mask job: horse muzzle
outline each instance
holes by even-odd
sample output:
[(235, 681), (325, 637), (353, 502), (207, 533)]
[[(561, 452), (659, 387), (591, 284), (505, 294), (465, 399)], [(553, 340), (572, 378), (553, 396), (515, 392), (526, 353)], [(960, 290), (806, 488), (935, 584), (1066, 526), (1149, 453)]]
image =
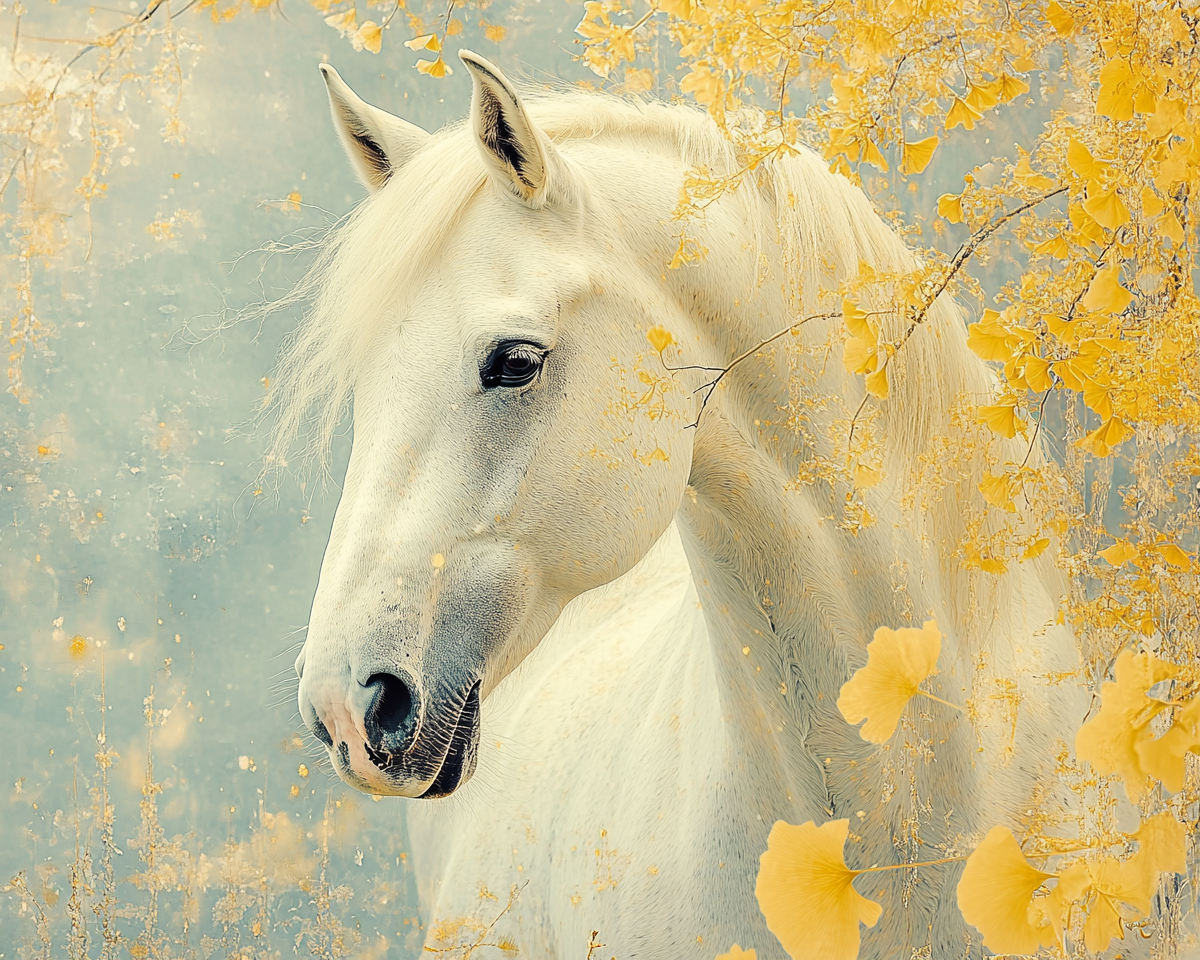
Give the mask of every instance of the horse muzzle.
[(447, 693), (424, 694), (413, 678), (397, 673), (374, 673), (363, 683), (347, 677), (338, 681), (310, 682), (302, 676), (299, 693), (299, 708), (306, 727), (326, 746), (335, 770), (344, 781), (367, 794), (431, 798), (447, 796), (471, 778), (476, 766), (480, 733), (481, 683), (477, 678), (456, 686)]

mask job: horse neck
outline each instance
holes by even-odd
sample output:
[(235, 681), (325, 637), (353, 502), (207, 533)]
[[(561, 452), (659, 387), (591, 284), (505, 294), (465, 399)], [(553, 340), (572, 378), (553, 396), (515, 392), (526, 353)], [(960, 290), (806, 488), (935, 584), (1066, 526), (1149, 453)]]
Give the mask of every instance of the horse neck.
[[(828, 759), (866, 758), (871, 750), (837, 712), (835, 700), (852, 667), (862, 664), (864, 645), (878, 626), (918, 623), (939, 604), (937, 564), (910, 575), (922, 559), (915, 538), (896, 535), (900, 519), (894, 495), (875, 491), (870, 507), (878, 522), (854, 533), (840, 526), (843, 505), (827, 483), (797, 484), (801, 460), (812, 455), (786, 423), (792, 374), (784, 350), (745, 361), (699, 413), (689, 490), (678, 518), (713, 648), (723, 709), (738, 766), (755, 778), (763, 815), (826, 819), (840, 806)], [(749, 300), (720, 302), (700, 323), (710, 332), (714, 357), (731, 357), (795, 319), (782, 295)], [(836, 367), (816, 388), (845, 397), (855, 390), (833, 358), (825, 368)], [(723, 295), (713, 286), (714, 302)], [(813, 425), (819, 435), (827, 425)]]

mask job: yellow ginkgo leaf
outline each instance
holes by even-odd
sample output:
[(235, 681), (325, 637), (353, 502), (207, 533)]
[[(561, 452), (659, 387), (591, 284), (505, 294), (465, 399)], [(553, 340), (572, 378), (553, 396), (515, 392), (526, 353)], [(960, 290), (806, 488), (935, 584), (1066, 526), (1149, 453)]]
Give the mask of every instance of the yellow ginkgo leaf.
[(453, 72), (451, 68), (446, 64), (443, 58), (440, 55), (435, 61), (418, 60), (416, 67), (419, 72), (439, 79), (445, 77)]
[(883, 172), (887, 172), (890, 169), (888, 163), (876, 144), (871, 139), (866, 139), (864, 145), (861, 159), (862, 161), (873, 165)]
[(1076, 138), (1070, 137), (1068, 144), (1067, 158), (1070, 169), (1083, 179), (1090, 180), (1101, 177), (1110, 164), (1106, 161), (1095, 159), (1086, 146)]
[(777, 820), (768, 836), (768, 849), (761, 855), (755, 893), (768, 927), (793, 960), (856, 960), (860, 945), (859, 923), (874, 927), (882, 912), (882, 907), (853, 890), (852, 881), (861, 871), (853, 871), (845, 865), (843, 852), (849, 829), (849, 820), (830, 821), (818, 828), (812, 821), (796, 826)]
[(877, 347), (873, 335), (869, 337), (853, 337), (847, 340), (843, 347), (843, 364), (847, 371), (853, 374), (863, 374), (873, 372), (876, 368), (878, 360)]
[(1023, 374), (1026, 382), (1031, 390), (1039, 393), (1050, 389), (1053, 385), (1053, 380), (1050, 373), (1050, 362), (1042, 358), (1030, 356), (1026, 358), (1023, 368)]
[(982, 112), (974, 108), (964, 100), (956, 96), (952, 105), (945, 119), (945, 129), (950, 130), (959, 125), (963, 126), (968, 130), (973, 130), (976, 122), (983, 117)]
[(874, 339), (874, 333), (870, 325), (867, 314), (863, 311), (852, 301), (848, 299), (843, 299), (842, 308), (843, 320), (852, 336), (869, 339)]
[(985, 424), (994, 432), (1007, 439), (1012, 439), (1019, 430), (1023, 432), (1024, 424), (1017, 415), (1017, 411), (1014, 405), (999, 404), (1001, 405), (983, 405), (978, 407), (978, 413), (977, 422)]
[(1115, 230), (1130, 220), (1130, 214), (1115, 188), (1088, 198), (1083, 203), (1083, 208), (1097, 223), (1109, 230)]
[(1026, 547), (1022, 553), (1022, 560), (1031, 560), (1037, 558), (1047, 549), (1050, 544), (1050, 538), (1043, 537), (1035, 540)]
[(884, 743), (891, 737), (909, 700), (918, 693), (920, 684), (935, 673), (942, 637), (935, 620), (929, 620), (920, 628), (902, 628), (896, 631), (886, 627), (879, 627), (867, 648), (868, 660), (841, 689), (837, 706), (846, 721), (853, 725), (868, 720), (859, 731), (863, 739), (875, 743)]
[(656, 325), (648, 330), (646, 336), (647, 340), (657, 353), (661, 353), (669, 346), (675, 343), (672, 334), (660, 325)]
[(735, 943), (731, 948), (729, 952), (718, 956), (715, 960), (756, 960), (756, 953), (754, 949), (743, 950)]
[(981, 321), (968, 326), (968, 334), (967, 345), (976, 355), (985, 360), (1006, 362), (1012, 357), (1016, 345), (1011, 331), (1001, 323), (994, 321)]
[(1155, 546), (1155, 550), (1160, 553), (1166, 562), (1180, 569), (1187, 570), (1191, 569), (1191, 560), (1188, 554), (1180, 547), (1176, 544), (1170, 543), (1160, 543)]
[(440, 51), (440, 42), (437, 34), (429, 34), (415, 37), (405, 42), (404, 45), (413, 50), (419, 50), (424, 49), (435, 53)]
[[(1107, 457), (1118, 446), (1132, 435), (1132, 429), (1119, 418), (1114, 416), (1076, 442), (1076, 446), (1087, 450), (1097, 457)], [(1059, 373), (1058, 364), (1055, 364), (1055, 372)]]
[[(659, 9), (674, 17), (685, 20), (689, 19), (692, 15), (692, 4), (691, 0), (659, 0), (657, 5)], [(749, 955), (753, 956), (753, 951), (749, 951)], [(737, 950), (736, 945), (733, 949)]]
[(1124, 863), (1108, 855), (1087, 862), (1091, 894), (1083, 930), (1085, 948), (1093, 954), (1105, 951), (1113, 939), (1124, 939), (1123, 920), (1136, 918), (1135, 912), (1124, 906), (1140, 896), (1139, 886), (1132, 882)]
[(1134, 76), (1130, 64), (1126, 59), (1118, 57), (1105, 63), (1099, 72), (1100, 88), (1098, 94), (1096, 108), (1097, 113), (1115, 120), (1129, 120), (1133, 118)]
[(1076, 29), (1075, 21), (1068, 11), (1055, 0), (1051, 0), (1047, 7), (1046, 12), (1047, 19), (1058, 34), (1063, 37), (1070, 36)]
[(1016, 512), (1014, 497), (1015, 491), (1011, 476), (1007, 474), (993, 475), (986, 471), (978, 487), (986, 502), (1009, 512)]
[(1108, 268), (1098, 271), (1090, 283), (1087, 291), (1080, 304), (1089, 311), (1096, 313), (1122, 313), (1133, 299), (1132, 294), (1120, 284), (1120, 266), (1115, 264)]
[(969, 88), (965, 101), (969, 106), (980, 112), (995, 106), (999, 101), (998, 92), (994, 83), (985, 83), (981, 84), (972, 84)]
[(998, 86), (997, 90), (1000, 101), (1004, 103), (1010, 102), (1019, 96), (1029, 91), (1029, 85), (1018, 78), (1004, 72), (996, 82)]
[(361, 24), (353, 39), (353, 44), (356, 49), (365, 49), (377, 55), (381, 51), (382, 35), (381, 27), (370, 19)]
[(889, 392), (889, 386), (886, 366), (882, 366), (876, 370), (868, 374), (865, 379), (865, 387), (867, 392), (878, 399), (887, 399)]
[(962, 223), (964, 219), (960, 195), (944, 194), (937, 199), (937, 214), (951, 223)]
[(957, 891), (957, 902), (964, 919), (983, 934), (983, 945), (998, 954), (1034, 954), (1042, 944), (1048, 946), (1055, 941), (1048, 921), (1036, 927), (1030, 920), (1032, 896), (1044, 882), (1054, 876), (1033, 868), (1022, 853), (1011, 831), (1001, 825), (992, 828), (984, 839), (968, 858)]
[(1111, 546), (1099, 552), (1098, 555), (1114, 567), (1119, 567), (1128, 561), (1139, 556), (1136, 548), (1124, 540), (1119, 540)]
[(906, 175), (914, 175), (922, 173), (929, 164), (940, 141), (940, 137), (932, 136), (921, 140), (912, 142), (907, 142), (903, 145), (902, 158), (900, 172)]
[(1055, 181), (1043, 175), (1036, 173), (1032, 168), (1029, 155), (1021, 150), (1021, 157), (1014, 171), (1014, 177), (1021, 185), (1031, 189), (1046, 190), (1055, 186)]
[(1176, 246), (1183, 245), (1185, 238), (1184, 228), (1173, 210), (1168, 210), (1157, 220), (1157, 227), (1160, 233), (1170, 239)]
[(1156, 716), (1170, 707), (1167, 703), (1149, 698), (1148, 691), (1157, 683), (1175, 675), (1179, 669), (1148, 654), (1136, 654), (1126, 648), (1118, 657), (1114, 667), (1114, 681), (1104, 683), (1101, 688), (1101, 707), (1098, 713), (1078, 730), (1076, 737), (1076, 753), (1079, 758), (1087, 761), (1101, 774), (1118, 774), (1123, 778), (1127, 795), (1135, 804), (1143, 793), (1148, 772), (1138, 754), (1137, 743), (1143, 736), (1154, 738), (1148, 727)]
[(1059, 235), (1037, 244), (1033, 248), (1034, 252), (1039, 254), (1053, 257), (1057, 259), (1066, 259), (1069, 255), (1069, 247), (1067, 241), (1062, 235)]
[(882, 468), (874, 467), (863, 464), (857, 464), (854, 469), (854, 487), (857, 489), (867, 489), (876, 486), (882, 481), (884, 474)]

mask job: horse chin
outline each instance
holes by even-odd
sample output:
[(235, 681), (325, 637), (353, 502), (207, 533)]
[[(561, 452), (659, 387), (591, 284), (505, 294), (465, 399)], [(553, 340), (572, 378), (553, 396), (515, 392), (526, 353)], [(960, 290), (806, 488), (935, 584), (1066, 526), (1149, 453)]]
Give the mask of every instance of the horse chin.
[(434, 781), (424, 793), (420, 795), (420, 799), (435, 799), (447, 796), (467, 782), (475, 772), (480, 736), (480, 682), (476, 681), (468, 694), (462, 710), (455, 724), (447, 750)]

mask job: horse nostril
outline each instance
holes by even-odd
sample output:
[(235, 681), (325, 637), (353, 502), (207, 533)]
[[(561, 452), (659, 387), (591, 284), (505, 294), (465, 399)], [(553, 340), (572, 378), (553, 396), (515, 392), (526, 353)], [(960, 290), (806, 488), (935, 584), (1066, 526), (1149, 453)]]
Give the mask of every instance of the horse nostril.
[(365, 686), (375, 691), (366, 719), (367, 732), (372, 742), (377, 745), (386, 737), (392, 739), (409, 729), (414, 709), (413, 698), (409, 686), (399, 677), (384, 672), (370, 676)]

